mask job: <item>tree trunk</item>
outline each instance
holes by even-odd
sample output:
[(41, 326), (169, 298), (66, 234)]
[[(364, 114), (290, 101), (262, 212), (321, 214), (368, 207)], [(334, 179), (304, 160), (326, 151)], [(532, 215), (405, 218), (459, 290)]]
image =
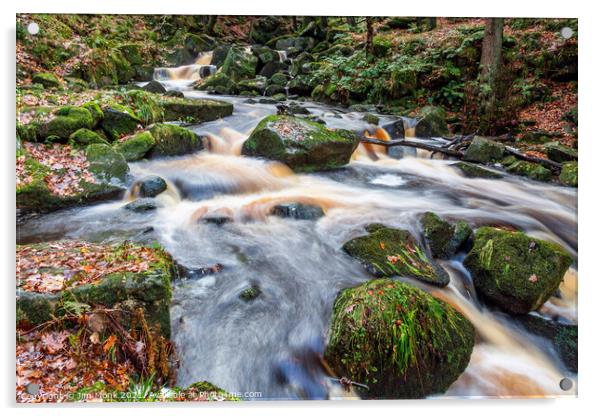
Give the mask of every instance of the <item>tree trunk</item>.
[(291, 17), (292, 21), (292, 25), (293, 31), (297, 31), (297, 17), (295, 16), (293, 16)]
[(217, 21), (217, 16), (215, 15), (210, 15), (209, 18), (206, 28), (205, 33), (209, 35), (213, 35), (214, 33), (214, 28)]
[(501, 95), (500, 86), (500, 77), (502, 70), (502, 42), (504, 18), (488, 18), (483, 39), (480, 66), (479, 82), (480, 86), (479, 97), (479, 103), (482, 120), (481, 126), (487, 129), (489, 124), (494, 120), (497, 105), (497, 101)]
[(437, 18), (435, 17), (429, 17), (428, 19), (427, 17), (427, 22), (428, 30), (433, 30), (436, 28), (437, 24)]
[(355, 29), (356, 25), (356, 18), (352, 16), (348, 16), (346, 19), (347, 23), (348, 24), (350, 28)]
[(366, 17), (366, 26), (367, 30), (366, 35), (366, 43), (365, 47), (366, 55), (367, 59), (373, 55), (373, 38), (374, 34), (373, 23), (373, 18), (371, 17)]

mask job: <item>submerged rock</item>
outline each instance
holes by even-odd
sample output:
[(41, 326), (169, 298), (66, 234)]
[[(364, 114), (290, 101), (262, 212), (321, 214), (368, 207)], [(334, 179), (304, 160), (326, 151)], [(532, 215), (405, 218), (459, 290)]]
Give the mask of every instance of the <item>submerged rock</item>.
[(125, 205), (124, 207), (125, 209), (140, 213), (141, 212), (145, 212), (158, 209), (158, 205), (157, 201), (153, 198), (140, 198)]
[(256, 299), (261, 293), (259, 286), (254, 284), (241, 291), (238, 297), (242, 300), (247, 302)]
[(521, 232), (513, 232), (487, 227), (480, 227), (476, 233), (473, 247), (464, 260), (464, 264), (472, 274), (475, 287), (483, 297), (509, 312), (518, 314), (525, 313), (538, 309), (547, 299), (555, 293), (572, 261), (571, 256), (560, 245), (531, 237)]
[(445, 120), (446, 116), (445, 110), (439, 107), (427, 106), (421, 109), (418, 116), (419, 120), (415, 127), (415, 137), (441, 137), (449, 135), (449, 129)]
[(406, 283), (387, 279), (379, 279), (367, 282), (357, 287), (343, 290), (337, 298), (334, 306), (325, 358), (327, 362), (337, 375), (369, 386), (369, 390), (358, 389), (358, 393), (367, 398), (385, 399), (420, 398), (430, 395), (444, 393), (465, 369), (469, 362), (475, 339), (475, 330), (471, 323), (449, 305)]
[(115, 150), (123, 155), (126, 161), (135, 161), (141, 159), (152, 149), (155, 144), (155, 139), (148, 130), (134, 135), (122, 141), (117, 142), (113, 145)]
[(471, 162), (485, 163), (494, 162), (502, 159), (504, 155), (505, 151), (504, 145), (493, 140), (480, 136), (476, 136), (472, 140), (463, 157), (463, 160)]
[(578, 186), (578, 162), (566, 162), (562, 164), (562, 169), (559, 178), (560, 182), (566, 185), (574, 187)]
[(528, 177), (531, 179), (542, 181), (550, 181), (552, 174), (550, 170), (536, 163), (524, 161), (520, 160), (515, 162), (511, 165), (507, 167), (507, 172)]
[(500, 174), (491, 170), (483, 168), (475, 164), (464, 162), (458, 162), (450, 165), (460, 170), (466, 177), (473, 178), (496, 179), (504, 177)]
[(165, 180), (159, 176), (155, 175), (150, 175), (138, 181), (135, 186), (139, 187), (138, 188), (138, 192), (139, 196), (144, 198), (147, 197), (152, 198), (158, 195), (163, 192), (167, 189), (167, 184)]
[(182, 155), (204, 149), (202, 139), (190, 130), (182, 127), (170, 124), (159, 124), (152, 125), (149, 131), (155, 140), (156, 144), (150, 151), (150, 157), (173, 156)]
[(449, 258), (454, 254), (469, 240), (472, 235), (472, 231), (469, 225), (464, 221), (458, 221), (453, 225), (442, 219), (433, 212), (427, 212), (421, 217), (421, 222), (425, 238), (434, 257), (445, 259)]
[(284, 218), (292, 218), (300, 220), (313, 220), (324, 216), (324, 212), (321, 207), (313, 205), (298, 203), (290, 203), (286, 204), (280, 204), (275, 206), (271, 209), (270, 214)]
[(296, 171), (312, 171), (332, 169), (347, 164), (353, 152), (359, 144), (359, 139), (353, 132), (342, 130), (330, 130), (320, 124), (299, 118), (281, 115), (273, 115), (265, 118), (261, 121), (244, 143), (242, 149), (242, 154), (246, 156), (256, 156), (279, 161), (287, 165)]
[(406, 230), (390, 228), (380, 224), (373, 224), (366, 227), (369, 234), (365, 236), (355, 238), (343, 244), (343, 250), (348, 254), (361, 262), (368, 271), (377, 277), (391, 277), (395, 276), (412, 277), (425, 282), (439, 286), (446, 286), (449, 282), (448, 273), (434, 261), (428, 257), (426, 252), (411, 234)]

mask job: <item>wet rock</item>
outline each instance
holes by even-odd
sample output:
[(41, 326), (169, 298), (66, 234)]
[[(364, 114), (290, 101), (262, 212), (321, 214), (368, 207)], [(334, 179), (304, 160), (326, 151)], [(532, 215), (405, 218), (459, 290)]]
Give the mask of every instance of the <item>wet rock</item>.
[(504, 155), (505, 151), (504, 145), (493, 140), (479, 136), (475, 136), (466, 151), (463, 157), (464, 161), (483, 163), (495, 162), (502, 159)]
[(230, 44), (224, 44), (216, 47), (213, 51), (212, 59), (210, 64), (216, 66), (218, 69), (222, 66), (225, 61), (231, 46)]
[(169, 90), (171, 91), (167, 91), (164, 95), (167, 97), (180, 98), (184, 98), (184, 94), (182, 91), (174, 90)]
[(565, 324), (545, 319), (535, 315), (529, 314), (516, 316), (515, 319), (531, 334), (545, 338), (552, 342), (555, 350), (559, 355), (564, 364), (569, 371), (576, 373), (578, 372), (578, 329), (577, 325)]
[(208, 35), (204, 34), (197, 35), (188, 33), (184, 40), (184, 46), (193, 56), (201, 52), (205, 52), (212, 51), (216, 47), (216, 43), (215, 39)]
[(243, 79), (254, 78), (256, 73), (256, 69), (258, 60), (252, 53), (247, 52), (245, 48), (240, 46), (232, 46), (229, 50), (221, 70), (222, 73), (234, 81), (237, 82)]
[(454, 225), (442, 219), (433, 212), (426, 212), (421, 219), (421, 223), (425, 238), (434, 257), (438, 258), (447, 259), (454, 255), (472, 236), (472, 231), (469, 225), (464, 221), (458, 221)]
[(557, 244), (533, 238), (521, 232), (513, 232), (487, 227), (480, 227), (476, 233), (473, 247), (464, 260), (464, 264), (472, 274), (475, 287), (481, 296), (509, 312), (523, 314), (538, 309), (557, 289), (572, 261), (571, 256), (562, 247)]
[(293, 218), (299, 220), (314, 220), (324, 216), (324, 212), (321, 207), (313, 205), (298, 203), (290, 203), (286, 204), (280, 204), (275, 206), (271, 209), (270, 214), (284, 218)]
[(271, 78), (274, 74), (279, 73), (286, 70), (287, 68), (286, 64), (282, 63), (278, 61), (271, 61), (273, 62), (269, 62), (263, 66), (260, 70), (258, 74), (267, 78)]
[(272, 39), (278, 36), (283, 35), (286, 31), (286, 23), (283, 18), (276, 16), (262, 16), (254, 21), (251, 28), (250, 37), (253, 42), (259, 44), (267, 44)]
[(370, 124), (378, 126), (380, 121), (379, 117), (369, 113), (366, 113), (361, 119)]
[(41, 84), (45, 88), (59, 88), (61, 84), (58, 78), (52, 73), (43, 72), (45, 73), (38, 73), (32, 76), (32, 83), (37, 84)]
[(409, 399), (444, 393), (468, 365), (475, 341), (475, 330), (471, 323), (451, 306), (425, 292), (406, 283), (388, 279), (375, 279), (356, 287), (343, 290), (337, 298), (333, 310), (328, 342), (324, 357), (335, 373), (356, 382), (366, 384), (370, 390), (356, 389), (363, 398), (386, 399)]
[(272, 62), (279, 61), (279, 55), (277, 51), (270, 48), (270, 47), (262, 45), (253, 45), (251, 49), (252, 53), (258, 58), (259, 64), (261, 67), (267, 63)]
[(466, 177), (473, 178), (498, 179), (504, 177), (498, 173), (488, 169), (483, 168), (475, 164), (463, 162), (458, 162), (450, 165), (460, 170)]
[(528, 177), (535, 180), (542, 181), (550, 181), (552, 174), (550, 170), (536, 163), (529, 162), (520, 160), (515, 162), (511, 165), (507, 167), (507, 172), (519, 175)]
[(559, 178), (560, 182), (566, 185), (574, 187), (578, 186), (578, 162), (566, 162), (562, 164), (562, 169)]
[(298, 104), (292, 103), (288, 105), (284, 104), (277, 104), (277, 115), (288, 115), (292, 116), (297, 115), (308, 115), (312, 113), (306, 108)]
[(283, 73), (275, 73), (270, 77), (269, 81), (269, 85), (273, 85), (285, 87), (288, 82), (288, 76)]
[(85, 152), (86, 157), (89, 163), (89, 169), (95, 176), (103, 181), (111, 182), (114, 179), (124, 182), (129, 169), (128, 165), (122, 154), (115, 151), (109, 146), (105, 144), (91, 144), (86, 147)]
[[(287, 100), (287, 96), (283, 93), (277, 93), (272, 96), (272, 100), (270, 100), (272, 103), (285, 101)], [(262, 100), (260, 99), (259, 101), (261, 102)]]
[(265, 77), (259, 76), (253, 79), (239, 81), (237, 84), (237, 88), (240, 94), (244, 94), (263, 95), (266, 88), (266, 83), (267, 81)]
[(153, 125), (149, 130), (156, 143), (150, 151), (149, 156), (152, 157), (173, 156), (182, 155), (198, 151), (203, 149), (203, 143), (202, 139), (190, 130), (182, 127), (170, 124), (163, 124), (159, 123)]
[(279, 94), (283, 94), (287, 91), (286, 90), (284, 86), (276, 85), (270, 85), (266, 88), (265, 92), (265, 96), (273, 96)]
[(122, 141), (116, 142), (113, 146), (115, 150), (123, 155), (126, 161), (134, 161), (142, 159), (152, 149), (155, 144), (155, 139), (148, 130), (134, 135)]
[(158, 81), (154, 80), (152, 80), (143, 87), (142, 88), (143, 90), (151, 93), (155, 93), (162, 94), (166, 92), (168, 92), (167, 91), (163, 85)]
[(441, 137), (449, 135), (449, 129), (446, 122), (446, 114), (445, 110), (439, 107), (427, 106), (421, 109), (418, 116), (419, 120), (415, 127), (415, 137)]
[(165, 180), (159, 176), (155, 175), (152, 175), (145, 177), (137, 182), (139, 196), (145, 198), (152, 198), (158, 195), (163, 192), (167, 189), (167, 184)]
[(100, 125), (110, 139), (115, 140), (125, 135), (133, 133), (141, 122), (141, 120), (137, 118), (129, 108), (115, 104), (103, 110), (103, 119), (100, 124)]
[(160, 104), (163, 109), (165, 121), (184, 121), (194, 123), (199, 123), (211, 121), (231, 115), (233, 111), (233, 104), (224, 101), (205, 99), (168, 98), (167, 98), (160, 100)]
[(89, 129), (93, 129), (93, 118), (91, 114), (86, 108), (71, 106), (62, 106), (53, 114), (56, 115), (44, 124), (40, 124), (35, 135), (40, 138), (46, 138), (51, 136), (55, 136), (67, 140), (73, 133), (82, 128)]
[(100, 106), (97, 102), (93, 101), (89, 101), (91, 102), (83, 103), (82, 107), (89, 111), (92, 116), (92, 128), (96, 128), (102, 120), (104, 116), (104, 114)]
[(93, 131), (88, 129), (82, 128), (73, 133), (69, 138), (69, 143), (73, 146), (86, 146), (95, 143), (104, 144), (108, 145), (109, 143), (103, 138), (98, 134)]
[(242, 300), (248, 302), (253, 300), (260, 296), (261, 292), (261, 291), (258, 285), (252, 285), (241, 291), (238, 297)]
[[(169, 340), (170, 334), (170, 327), (171, 281), (175, 277), (173, 273), (174, 268), (172, 259), (160, 249), (148, 247), (157, 260), (149, 263), (148, 270), (139, 273), (129, 272), (114, 272), (103, 276), (101, 280), (95, 284), (86, 284), (67, 288), (63, 291), (48, 293), (29, 292), (22, 290), (17, 290), (17, 321), (35, 325), (42, 324), (64, 314), (64, 299), (76, 299), (79, 304), (86, 306), (91, 305), (102, 306), (126, 311), (121, 322), (124, 327), (129, 328), (132, 321), (131, 314), (141, 307), (150, 326), (159, 325), (161, 334)], [(51, 252), (53, 250), (46, 244), (31, 245), (39, 250)], [(123, 250), (121, 245), (106, 247), (107, 251), (112, 250), (116, 252)], [(80, 255), (79, 248), (75, 248), (74, 258)]]
[(576, 150), (560, 144), (558, 142), (545, 143), (544, 148), (549, 159), (560, 163), (565, 162), (573, 161), (577, 160), (578, 155)]
[(308, 37), (300, 36), (302, 37), (292, 37), (280, 39), (276, 42), (275, 46), (277, 50), (285, 50), (289, 48), (295, 48), (303, 51), (310, 50), (315, 44), (315, 39)]
[(395, 276), (412, 277), (425, 282), (439, 286), (446, 286), (449, 282), (449, 275), (435, 261), (429, 258), (426, 251), (407, 230), (393, 229), (380, 224), (373, 224), (365, 227), (369, 234), (365, 236), (355, 238), (343, 244), (343, 250), (348, 254), (362, 263), (367, 270), (376, 277), (391, 277)]
[(208, 91), (226, 95), (231, 94), (236, 94), (238, 91), (236, 84), (230, 77), (220, 72), (205, 79), (199, 84), (195, 86), (195, 89)]
[(233, 220), (230, 216), (218, 214), (219, 213), (214, 213), (216, 214), (209, 214), (201, 218), (201, 221), (208, 224), (214, 224), (220, 226), (233, 221)]
[(282, 162), (297, 172), (333, 169), (347, 164), (353, 152), (359, 144), (359, 139), (353, 132), (342, 130), (330, 130), (320, 124), (306, 120), (282, 115), (272, 115), (263, 119), (254, 130), (242, 146), (242, 155), (261, 157)]
[(152, 198), (141, 198), (131, 202), (124, 206), (124, 209), (139, 213), (155, 210), (158, 208), (158, 204), (156, 200)]

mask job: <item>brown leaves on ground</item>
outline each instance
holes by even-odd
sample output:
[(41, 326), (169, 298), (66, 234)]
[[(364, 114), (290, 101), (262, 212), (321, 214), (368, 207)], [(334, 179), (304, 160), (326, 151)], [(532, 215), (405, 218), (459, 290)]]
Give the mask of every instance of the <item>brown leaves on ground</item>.
[[(62, 329), (60, 330), (36, 330), (23, 334), (19, 334), (16, 349), (16, 401), (21, 403), (42, 402), (61, 402), (74, 400), (74, 393), (81, 388), (89, 386), (99, 381), (118, 390), (125, 390), (129, 383), (129, 376), (134, 373), (134, 368), (128, 360), (121, 362), (112, 360), (108, 353), (109, 349), (104, 350), (104, 344), (92, 344), (85, 339), (85, 332), (75, 329)], [(39, 394), (33, 395), (27, 392), (27, 387), (31, 382), (39, 386)], [(112, 340), (113, 334), (105, 342)]]
[[(24, 143), (23, 146), (29, 155), (37, 161), (49, 169), (48, 173), (44, 179), (49, 189), (54, 195), (61, 196), (70, 196), (75, 195), (83, 191), (81, 182), (96, 183), (93, 174), (88, 170), (89, 163), (83, 151), (75, 149), (68, 145), (53, 144), (52, 146), (47, 146), (40, 144)], [(31, 173), (25, 167), (26, 156), (22, 155), (17, 160), (16, 179), (17, 187), (31, 182), (32, 180)]]
[(105, 276), (117, 272), (127, 272), (138, 273), (147, 271), (152, 263), (158, 261), (156, 252), (152, 248), (132, 246), (126, 243), (118, 246), (100, 245), (79, 241), (61, 241), (43, 245), (27, 246), (18, 246), (16, 253), (16, 268), (17, 286), (26, 291), (41, 292), (54, 292), (69, 287), (98, 282)]

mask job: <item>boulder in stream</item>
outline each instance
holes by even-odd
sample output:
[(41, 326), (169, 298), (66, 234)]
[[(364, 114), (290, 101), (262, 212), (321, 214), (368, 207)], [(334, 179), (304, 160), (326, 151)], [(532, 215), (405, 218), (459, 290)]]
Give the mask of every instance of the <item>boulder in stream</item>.
[(156, 210), (159, 206), (157, 202), (154, 198), (140, 198), (125, 205), (123, 208), (134, 212), (141, 213)]
[(446, 286), (449, 282), (449, 276), (445, 270), (429, 257), (426, 251), (407, 230), (403, 230), (387, 227), (381, 224), (371, 224), (366, 227), (367, 235), (355, 238), (345, 243), (342, 248), (347, 254), (360, 261), (369, 272), (377, 277), (391, 277), (395, 276), (412, 277), (424, 282), (438, 286)]
[(282, 115), (273, 115), (265, 118), (260, 122), (242, 146), (242, 155), (261, 157), (282, 162), (298, 172), (304, 172), (326, 170), (340, 167), (348, 163), (353, 152), (359, 144), (359, 139), (355, 133), (344, 130), (331, 130), (318, 123), (294, 117)]
[(236, 94), (238, 90), (236, 83), (228, 76), (221, 72), (219, 72), (206, 78), (195, 85), (194, 89), (202, 90), (219, 94)]
[(155, 80), (152, 80), (146, 84), (142, 89), (148, 92), (153, 93), (157, 93), (162, 94), (168, 91), (165, 88), (160, 82)]
[(444, 109), (440, 107), (431, 106), (427, 106), (420, 109), (418, 117), (419, 119), (415, 127), (415, 137), (441, 137), (449, 135), (449, 129), (446, 122), (446, 113)]
[(139, 118), (135, 116), (131, 109), (127, 107), (115, 104), (103, 109), (103, 118), (100, 125), (110, 139), (115, 140), (125, 135), (133, 133), (141, 122)]
[(229, 50), (223, 65), (221, 69), (222, 73), (229, 77), (234, 81), (237, 82), (243, 79), (254, 78), (256, 73), (256, 69), (258, 61), (257, 57), (245, 48), (241, 46), (232, 46)]
[(163, 192), (167, 189), (167, 184), (165, 180), (159, 176), (155, 175), (151, 175), (141, 179), (134, 185), (137, 189), (139, 196), (144, 198), (145, 197), (153, 198)]
[(505, 147), (503, 144), (487, 138), (479, 136), (475, 136), (472, 140), (463, 157), (464, 161), (483, 163), (488, 163), (497, 161), (503, 158), (505, 151)]
[(223, 101), (207, 99), (191, 99), (171, 97), (167, 97), (159, 101), (164, 113), (164, 121), (185, 121), (189, 123), (201, 123), (211, 121), (231, 115), (233, 111), (233, 104)]
[(506, 311), (517, 314), (523, 314), (537, 309), (555, 293), (573, 260), (568, 252), (558, 244), (534, 238), (518, 231), (514, 232), (488, 227), (481, 227), (476, 231), (473, 247), (464, 260), (464, 264), (471, 273), (475, 287), (479, 294)]
[(144, 131), (136, 134), (123, 140), (116, 142), (113, 146), (115, 150), (123, 155), (126, 161), (134, 161), (142, 159), (153, 147), (156, 143), (154, 138), (150, 132)]
[(198, 151), (203, 149), (203, 139), (190, 130), (176, 125), (158, 123), (151, 126), (150, 131), (156, 143), (149, 153), (149, 157), (175, 156), (182, 155)]
[(91, 144), (86, 147), (85, 152), (86, 157), (89, 163), (89, 170), (99, 179), (103, 181), (111, 182), (115, 179), (121, 182), (125, 182), (126, 176), (129, 170), (128, 164), (122, 154), (116, 151), (108, 145), (104, 144)]
[(578, 154), (576, 150), (566, 146), (562, 145), (558, 142), (549, 142), (544, 145), (544, 148), (549, 159), (560, 163), (565, 162), (577, 160)]
[(541, 165), (536, 163), (520, 160), (507, 167), (507, 172), (522, 176), (524, 176), (534, 180), (545, 181), (549, 181), (552, 176), (552, 172), (548, 169)]
[(575, 160), (575, 162), (566, 162), (562, 164), (562, 169), (559, 178), (560, 182), (566, 185), (574, 187), (578, 187), (578, 164)]
[(368, 386), (369, 390), (357, 389), (358, 393), (367, 398), (384, 399), (421, 398), (429, 395), (444, 393), (465, 369), (470, 359), (475, 340), (475, 329), (467, 319), (448, 304), (409, 284), (389, 279), (378, 279), (369, 281), (359, 286), (343, 290), (338, 296), (334, 305), (325, 357), (327, 362), (337, 375)]
[(285, 204), (280, 204), (275, 206), (271, 209), (270, 214), (284, 218), (291, 218), (299, 220), (314, 220), (324, 216), (324, 212), (321, 207), (314, 205), (298, 203), (289, 203)]
[(434, 257), (438, 258), (447, 259), (456, 253), (472, 236), (472, 231), (469, 225), (464, 221), (458, 221), (454, 225), (442, 219), (436, 214), (432, 212), (427, 212), (421, 217), (421, 222), (425, 238)]
[(469, 178), (495, 179), (499, 179), (502, 178), (502, 175), (492, 170), (484, 168), (476, 164), (469, 163), (465, 162), (458, 162), (450, 165), (460, 170), (463, 174), (465, 176)]

